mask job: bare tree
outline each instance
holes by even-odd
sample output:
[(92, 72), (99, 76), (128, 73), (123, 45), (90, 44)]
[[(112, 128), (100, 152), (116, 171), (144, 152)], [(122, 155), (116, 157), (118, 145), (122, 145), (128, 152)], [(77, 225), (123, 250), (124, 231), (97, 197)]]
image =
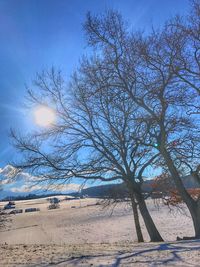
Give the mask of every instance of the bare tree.
[[(70, 85), (71, 93), (67, 91), (69, 87), (66, 87), (60, 72), (56, 73), (54, 69), (37, 76), (35, 83), (37, 90), (33, 91), (29, 91), (29, 99), (35, 105), (48, 105), (50, 102), (54, 108), (57, 115), (57, 123), (51, 127), (43, 129), (43, 131), (32, 133), (26, 137), (21, 137), (12, 132), (16, 147), (24, 154), (24, 161), (15, 165), (22, 170), (27, 169), (38, 178), (39, 182), (60, 183), (68, 182), (75, 178), (82, 179), (83, 181), (98, 180), (105, 182), (120, 180), (124, 181), (130, 193), (136, 224), (139, 241), (143, 241), (141, 230), (139, 224), (135, 199), (138, 203), (139, 208), (152, 241), (163, 241), (149, 213), (142, 193), (141, 186), (143, 182), (142, 175), (146, 168), (152, 164), (158, 158), (158, 154), (152, 153), (146, 148), (139, 144), (134, 136), (139, 129), (135, 124), (135, 115), (136, 111), (135, 107), (129, 99), (127, 93), (123, 92), (119, 93), (114, 87), (110, 88), (106, 79), (103, 83), (99, 77), (102, 73), (101, 66), (96, 65), (96, 56), (90, 60), (83, 59), (80, 69), (74, 76)], [(105, 94), (105, 88), (109, 89)]]
[[(197, 103), (197, 95), (192, 93), (188, 87), (192, 87), (189, 80), (186, 82), (180, 76), (180, 71), (175, 68), (185, 43), (185, 37), (183, 32), (180, 33), (179, 29), (171, 27), (171, 22), (167, 23), (161, 31), (154, 31), (148, 37), (137, 33), (133, 34), (130, 32), (119, 14), (115, 12), (111, 12), (103, 16), (92, 16), (89, 14), (85, 27), (87, 34), (89, 43), (100, 54), (98, 63), (104, 71), (105, 70), (102, 80), (106, 77), (113, 86), (117, 87), (119, 91), (127, 92), (133, 103), (137, 108), (137, 119), (139, 131), (138, 142), (153, 150), (157, 150), (164, 160), (164, 163), (167, 167), (182, 198), (186, 204), (192, 217), (195, 231), (195, 236), (200, 238), (200, 199), (194, 200), (190, 195), (185, 188), (181, 178), (184, 170), (190, 171), (189, 164), (198, 171), (199, 161), (199, 125), (197, 117), (190, 118), (191, 108), (194, 110), (194, 105), (190, 105)], [(188, 76), (188, 71), (184, 70), (181, 75), (185, 75), (194, 82), (196, 80)], [(190, 63), (197, 66), (198, 59), (194, 62), (191, 58)]]
[[(187, 54), (193, 50), (193, 54), (198, 53), (195, 42), (190, 42), (191, 48), (187, 47), (186, 40), (184, 32), (179, 32), (179, 28), (174, 28), (169, 22), (165, 27), (161, 33), (154, 33), (143, 45), (141, 53), (145, 68), (150, 72), (143, 76), (143, 85), (148, 87), (148, 98), (151, 99), (147, 108), (151, 107), (151, 127), (147, 122), (148, 136), (151, 144), (156, 144), (158, 149), (163, 157), (180, 195), (186, 204), (193, 220), (196, 238), (200, 238), (200, 198), (194, 199), (184, 186), (181, 176), (191, 172), (198, 176), (198, 169), (200, 158), (199, 120), (197, 116), (191, 117), (191, 114), (196, 114), (198, 109), (199, 95), (197, 88), (198, 86), (197, 76), (193, 77), (189, 70), (188, 63), (193, 69), (196, 69), (198, 58)], [(177, 62), (181, 59), (184, 66), (180, 66)]]

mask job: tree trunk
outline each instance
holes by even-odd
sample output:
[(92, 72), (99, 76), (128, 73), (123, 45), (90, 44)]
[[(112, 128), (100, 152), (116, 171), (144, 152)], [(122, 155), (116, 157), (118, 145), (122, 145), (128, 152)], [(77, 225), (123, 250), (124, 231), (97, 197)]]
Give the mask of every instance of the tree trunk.
[(143, 235), (142, 233), (140, 224), (138, 211), (136, 202), (135, 201), (134, 195), (131, 193), (130, 195), (132, 208), (133, 212), (135, 225), (136, 231), (138, 242), (144, 242)]
[(200, 200), (199, 200), (195, 203), (196, 205), (195, 214), (192, 216), (193, 220), (194, 227), (195, 231), (195, 238), (200, 239)]
[(141, 192), (137, 192), (135, 193), (136, 199), (137, 201), (139, 206), (140, 212), (142, 216), (146, 227), (149, 235), (150, 237), (151, 242), (162, 242), (163, 240), (163, 239), (160, 234), (154, 223), (152, 218), (148, 210), (143, 196)]
[(190, 195), (185, 188), (181, 178), (177, 169), (176, 168), (170, 155), (166, 149), (162, 149), (161, 152), (161, 153), (164, 158), (170, 173), (173, 179), (177, 189), (183, 200), (187, 206), (191, 215), (193, 222), (195, 232), (195, 236), (196, 238), (200, 238), (200, 201), (195, 201)]
[(128, 187), (130, 194), (134, 195), (138, 203), (140, 212), (144, 221), (146, 228), (150, 237), (150, 241), (153, 242), (162, 242), (163, 240), (153, 221), (153, 220), (148, 210), (143, 196), (141, 190), (139, 186), (136, 189), (136, 186), (129, 182)]

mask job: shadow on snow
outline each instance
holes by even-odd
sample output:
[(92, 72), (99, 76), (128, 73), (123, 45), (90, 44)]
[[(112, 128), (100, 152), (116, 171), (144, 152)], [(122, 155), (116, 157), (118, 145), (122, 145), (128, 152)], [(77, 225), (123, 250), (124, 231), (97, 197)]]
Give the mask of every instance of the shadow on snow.
[[(149, 243), (148, 246), (149, 248), (151, 245), (151, 248), (142, 249), (142, 247), (139, 247), (137, 252), (132, 253), (130, 252), (119, 252), (115, 253), (115, 252), (109, 254), (91, 255), (82, 255), (78, 257), (72, 257), (68, 259), (54, 262), (44, 266), (59, 266), (59, 264), (70, 264), (70, 266), (90, 266), (90, 261), (92, 267), (92, 260), (99, 257), (99, 262), (101, 262), (101, 257), (103, 261), (103, 259), (110, 258), (112, 262), (114, 257), (114, 262), (105, 266), (117, 267), (118, 267), (122, 264), (126, 264), (126, 266), (133, 266), (134, 263), (142, 264), (146, 264), (146, 266), (154, 266), (165, 265), (169, 264), (172, 265), (176, 263), (180, 264), (183, 266), (189, 265), (192, 266), (196, 266), (196, 265), (188, 262), (181, 257), (181, 253), (188, 252), (196, 251), (200, 250), (200, 240), (191, 240), (187, 241), (180, 241), (176, 243), (163, 243), (155, 245)], [(169, 256), (168, 254), (165, 258), (165, 255), (153, 255), (152, 252), (169, 252)], [(102, 264), (97, 265), (100, 267), (102, 267), (106, 265)], [(84, 263), (87, 265), (79, 265)]]

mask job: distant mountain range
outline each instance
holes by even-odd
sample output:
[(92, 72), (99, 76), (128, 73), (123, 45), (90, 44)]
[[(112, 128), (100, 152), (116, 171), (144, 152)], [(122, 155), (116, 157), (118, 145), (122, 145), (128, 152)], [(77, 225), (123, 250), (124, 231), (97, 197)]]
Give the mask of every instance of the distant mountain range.
[[(67, 193), (61, 195), (83, 196), (82, 195), (90, 197), (106, 197), (116, 195), (120, 197), (125, 196), (129, 195), (128, 194), (126, 187), (123, 182), (120, 184), (111, 184), (95, 186), (80, 190), (82, 192)], [(62, 194), (59, 192), (48, 191), (42, 192), (34, 192), (23, 194), (15, 192), (7, 191), (1, 191), (0, 194), (0, 199), (4, 199), (10, 197), (13, 199), (32, 198), (36, 198), (55, 195), (60, 195)], [(193, 176), (188, 176), (182, 178), (184, 184), (187, 189), (198, 188), (200, 187), (200, 186)], [(152, 189), (152, 185), (154, 181), (153, 178), (152, 180), (148, 180), (144, 181), (143, 186), (142, 185), (143, 192), (150, 192)]]

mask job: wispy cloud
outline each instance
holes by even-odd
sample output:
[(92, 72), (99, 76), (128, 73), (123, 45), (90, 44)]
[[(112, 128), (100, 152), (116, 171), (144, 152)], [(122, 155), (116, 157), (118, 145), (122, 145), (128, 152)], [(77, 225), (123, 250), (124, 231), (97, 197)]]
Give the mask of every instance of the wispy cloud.
[(10, 165), (6, 165), (4, 168), (0, 168), (0, 185), (12, 184), (13, 183), (16, 181), (16, 177), (15, 177), (17, 173), (16, 167), (15, 169), (14, 167)]
[(15, 181), (24, 180), (26, 182), (33, 182), (38, 180), (38, 177), (28, 174), (30, 173), (23, 172), (19, 172), (19, 170), (11, 165), (7, 165), (3, 168), (0, 168), (0, 184), (11, 184), (17, 182)]
[(9, 178), (14, 176), (15, 173), (16, 175), (17, 169), (10, 165), (6, 165), (4, 168), (0, 168), (0, 174), (4, 176)]
[(57, 192), (74, 192), (79, 191), (81, 187), (80, 184), (70, 183), (72, 184), (60, 185), (52, 185), (48, 186), (42, 185), (23, 185), (19, 187), (13, 187), (9, 190), (12, 192), (19, 193), (26, 193), (40, 190), (41, 191), (47, 190)]
[(24, 186), (17, 187), (13, 187), (9, 190), (12, 192), (17, 193), (22, 193), (31, 192), (37, 190), (41, 190), (41, 186), (37, 185), (31, 187), (27, 185), (22, 185)]
[[(0, 168), (0, 185), (4, 186), (9, 185), (9, 189), (11, 192), (20, 193), (26, 193), (40, 190), (41, 191), (45, 191), (45, 190), (57, 192), (73, 192), (78, 191), (82, 188), (80, 184), (73, 183), (65, 184), (61, 184), (53, 183), (55, 184), (36, 183), (38, 182), (38, 178), (37, 176), (33, 176), (26, 172), (20, 172), (19, 174), (17, 169), (11, 165), (8, 165), (3, 168)], [(20, 185), (19, 186), (19, 182), (20, 180)], [(22, 183), (24, 184), (22, 186), (21, 183)]]

